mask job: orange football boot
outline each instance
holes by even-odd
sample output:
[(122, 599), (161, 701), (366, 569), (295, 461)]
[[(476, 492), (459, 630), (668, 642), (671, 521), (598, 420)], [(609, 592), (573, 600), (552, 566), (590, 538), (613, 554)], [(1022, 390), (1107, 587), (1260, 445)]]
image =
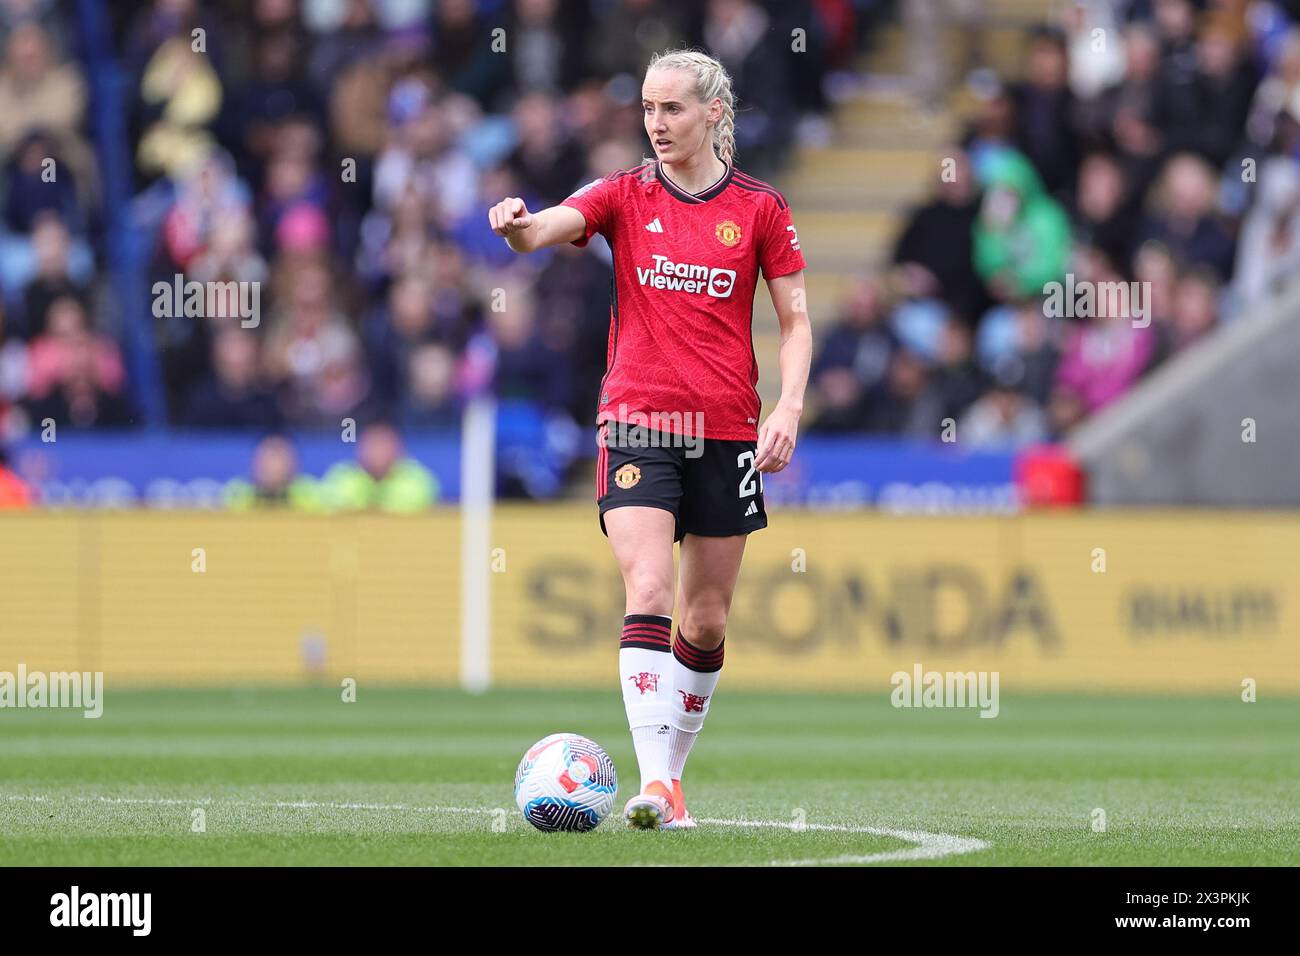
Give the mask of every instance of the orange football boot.
[(698, 825), (686, 807), (680, 779), (673, 779), (672, 797), (674, 810), (673, 819), (661, 825), (663, 829), (685, 829), (694, 828)]
[(624, 810), (624, 818), (628, 827), (638, 829), (657, 829), (671, 824), (674, 819), (674, 794), (659, 779), (651, 782), (643, 792), (631, 798), (626, 804)]

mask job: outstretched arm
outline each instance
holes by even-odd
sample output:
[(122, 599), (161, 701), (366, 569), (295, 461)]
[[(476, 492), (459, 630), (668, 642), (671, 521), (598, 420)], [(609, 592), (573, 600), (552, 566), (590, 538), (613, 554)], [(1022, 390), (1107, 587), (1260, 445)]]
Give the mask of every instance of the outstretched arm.
[(760, 427), (755, 467), (762, 472), (779, 472), (789, 464), (794, 451), (812, 354), (812, 333), (807, 311), (804, 271), (800, 270), (790, 274), (766, 280), (779, 319), (781, 334), (779, 357), (782, 391), (777, 405)]
[(528, 253), (543, 248), (577, 240), (585, 236), (586, 222), (581, 212), (569, 206), (555, 206), (536, 213), (529, 213), (523, 200), (517, 197), (509, 197), (491, 208), (489, 212), (490, 225), (496, 234), (504, 237), (511, 249), (518, 253)]

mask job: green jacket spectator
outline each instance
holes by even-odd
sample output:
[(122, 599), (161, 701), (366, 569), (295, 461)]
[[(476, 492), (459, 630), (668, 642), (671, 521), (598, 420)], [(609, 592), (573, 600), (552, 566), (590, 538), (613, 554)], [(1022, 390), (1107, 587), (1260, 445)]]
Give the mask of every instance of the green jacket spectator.
[(427, 508), (439, 499), (440, 488), (436, 478), (430, 471), (414, 459), (404, 458), (396, 462), (382, 479), (377, 479), (361, 466), (351, 462), (341, 462), (331, 467), (320, 481), (320, 496), (323, 504), (328, 510), (349, 511), (375, 509), (388, 512), (416, 512)]
[(231, 479), (224, 487), (225, 506), (232, 511), (246, 511), (264, 507), (287, 507), (294, 510), (310, 512), (326, 511), (318, 482), (308, 475), (294, 479), (287, 487), (275, 492), (269, 492), (244, 479)]
[(1017, 151), (1005, 149), (990, 155), (978, 170), (986, 194), (973, 231), (973, 254), (976, 271), (997, 297), (1003, 299), (1042, 295), (1047, 282), (1061, 281), (1068, 266), (1070, 246), (1070, 222), (1064, 209), (1045, 192), (1042, 182), (1029, 160)]

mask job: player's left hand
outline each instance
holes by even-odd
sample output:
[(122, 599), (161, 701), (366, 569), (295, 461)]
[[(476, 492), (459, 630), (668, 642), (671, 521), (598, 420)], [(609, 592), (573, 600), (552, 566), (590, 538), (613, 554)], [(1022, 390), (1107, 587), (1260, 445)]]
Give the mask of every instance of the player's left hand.
[(761, 426), (758, 439), (755, 467), (759, 472), (774, 473), (783, 470), (791, 461), (795, 448), (798, 428), (799, 414), (783, 404), (778, 404)]

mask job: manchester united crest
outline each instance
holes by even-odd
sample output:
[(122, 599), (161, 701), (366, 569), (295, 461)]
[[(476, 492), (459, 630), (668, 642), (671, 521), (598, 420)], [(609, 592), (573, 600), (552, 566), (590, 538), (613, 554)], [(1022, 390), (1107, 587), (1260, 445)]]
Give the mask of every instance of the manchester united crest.
[(618, 469), (615, 474), (615, 482), (617, 486), (623, 489), (628, 489), (634, 486), (639, 482), (641, 475), (639, 467), (632, 464), (625, 464)]
[(742, 239), (742, 234), (739, 226), (730, 219), (716, 225), (715, 235), (719, 242), (728, 247), (733, 247)]

